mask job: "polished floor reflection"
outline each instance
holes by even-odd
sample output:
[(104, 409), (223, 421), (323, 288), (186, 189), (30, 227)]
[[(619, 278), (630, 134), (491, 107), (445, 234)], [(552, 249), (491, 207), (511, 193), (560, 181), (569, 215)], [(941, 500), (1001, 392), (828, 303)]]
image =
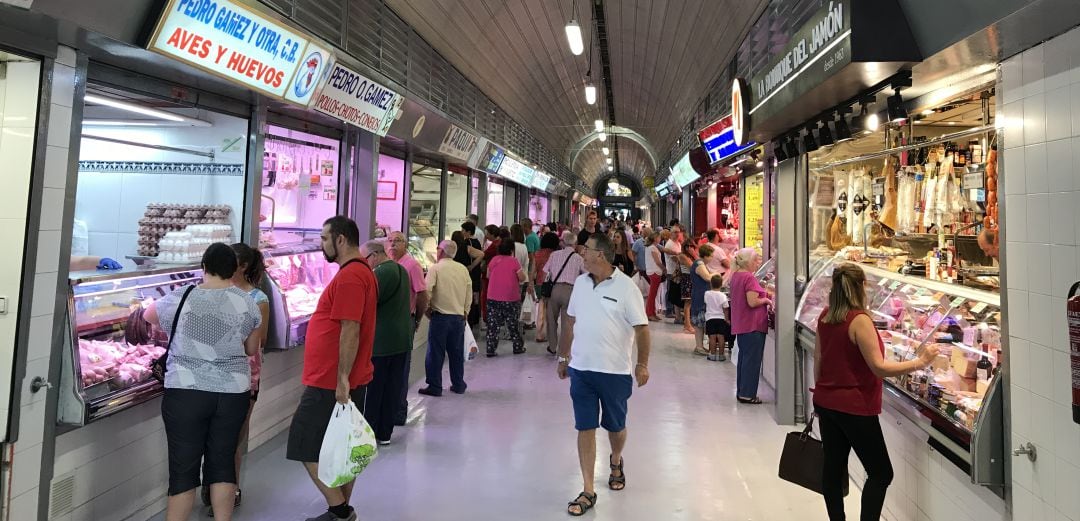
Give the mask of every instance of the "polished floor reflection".
[[(467, 363), (468, 392), (461, 396), (450, 393), (438, 398), (420, 397), (412, 388), (409, 425), (396, 431), (394, 440), (360, 478), (353, 502), (363, 520), (547, 520), (568, 518), (564, 505), (581, 490), (567, 382), (556, 379), (554, 361), (536, 344), (529, 344), (529, 353), (513, 356), (506, 341), (495, 359), (480, 358)], [(737, 405), (734, 398), (735, 367), (729, 362), (709, 362), (691, 353), (692, 337), (681, 332), (681, 326), (653, 323), (654, 354), (651, 364), (652, 380), (644, 388), (636, 388), (630, 402), (629, 439), (625, 457), (627, 489), (619, 493), (606, 490), (606, 436), (598, 444), (597, 486), (599, 495), (597, 507), (584, 517), (599, 520), (802, 520), (827, 520), (821, 497), (777, 479), (776, 470), (784, 435), (792, 428), (775, 425), (768, 405)], [(300, 466), (284, 459), (284, 436), (280, 436), (250, 455), (244, 470), (244, 502), (233, 517), (238, 521), (301, 520), (318, 514), (326, 508)], [(849, 517), (857, 517), (858, 488), (853, 487), (849, 500)], [(770, 401), (769, 390), (762, 386), (762, 398)]]

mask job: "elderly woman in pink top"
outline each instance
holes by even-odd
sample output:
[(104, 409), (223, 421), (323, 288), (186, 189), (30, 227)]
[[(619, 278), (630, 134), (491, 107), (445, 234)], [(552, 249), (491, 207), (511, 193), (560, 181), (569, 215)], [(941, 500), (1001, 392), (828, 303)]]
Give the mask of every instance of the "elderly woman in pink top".
[(737, 399), (740, 403), (753, 404), (761, 404), (757, 394), (768, 321), (768, 308), (773, 305), (770, 295), (762, 287), (754, 275), (761, 265), (760, 255), (753, 248), (745, 248), (736, 252), (734, 259), (734, 272), (729, 281), (730, 294), (731, 333), (735, 335), (739, 351), (737, 370)]
[(499, 243), (496, 256), (488, 262), (486, 355), (494, 358), (498, 345), (500, 329), (505, 326), (509, 329), (513, 346), (513, 354), (520, 354), (525, 352), (524, 342), (518, 321), (521, 311), (521, 284), (527, 281), (527, 274), (515, 255), (515, 242), (511, 240), (504, 240)]

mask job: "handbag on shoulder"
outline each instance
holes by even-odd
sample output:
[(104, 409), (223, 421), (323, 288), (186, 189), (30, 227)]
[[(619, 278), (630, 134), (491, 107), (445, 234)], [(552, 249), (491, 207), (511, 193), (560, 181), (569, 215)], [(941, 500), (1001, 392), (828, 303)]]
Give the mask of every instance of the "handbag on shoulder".
[[(816, 412), (810, 416), (804, 430), (787, 433), (779, 465), (779, 478), (818, 493), (822, 494), (824, 456), (822, 442), (813, 436), (812, 431)], [(848, 496), (850, 480), (845, 478), (843, 486), (843, 496)]]
[(195, 287), (195, 285), (189, 285), (185, 291), (180, 301), (173, 319), (172, 326), (165, 351), (161, 356), (153, 360), (150, 365), (151, 375), (159, 382), (164, 383), (168, 357), (173, 339), (177, 334), (178, 321), (185, 302), (191, 292)]
[(576, 253), (570, 253), (565, 260), (557, 275), (553, 279), (545, 280), (541, 285), (539, 291), (541, 298), (550, 298), (557, 280), (560, 278), (568, 262), (572, 255), (576, 255)]

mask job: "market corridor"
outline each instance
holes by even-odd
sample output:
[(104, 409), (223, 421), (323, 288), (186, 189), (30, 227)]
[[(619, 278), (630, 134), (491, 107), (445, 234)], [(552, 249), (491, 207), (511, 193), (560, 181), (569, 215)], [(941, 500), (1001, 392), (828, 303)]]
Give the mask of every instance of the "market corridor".
[[(525, 355), (477, 359), (467, 363), (468, 392), (462, 396), (449, 393), (436, 399), (416, 395), (417, 384), (410, 391), (411, 412), (407, 427), (396, 429), (392, 445), (382, 448), (379, 457), (359, 478), (352, 502), (362, 520), (395, 521), (524, 520), (566, 519), (565, 504), (581, 489), (567, 381), (556, 379), (554, 361), (535, 343)], [(786, 427), (774, 424), (768, 406), (736, 406), (733, 394), (735, 367), (729, 362), (709, 362), (691, 354), (692, 340), (673, 324), (652, 324), (653, 342), (650, 383), (636, 390), (630, 401), (628, 446), (625, 455), (628, 487), (619, 493), (606, 490), (607, 467), (602, 464), (608, 448), (605, 436), (598, 443), (597, 489), (599, 505), (583, 519), (608, 520), (711, 520), (772, 521), (790, 519), (811, 521), (827, 519), (820, 497), (776, 478), (776, 469)], [(284, 460), (285, 433), (250, 454), (243, 470), (244, 501), (233, 517), (238, 521), (293, 521), (325, 511), (325, 504), (298, 464)], [(853, 487), (848, 506), (857, 513), (858, 490)], [(763, 385), (761, 398), (771, 402), (771, 391)], [(200, 513), (190, 519), (208, 519)]]

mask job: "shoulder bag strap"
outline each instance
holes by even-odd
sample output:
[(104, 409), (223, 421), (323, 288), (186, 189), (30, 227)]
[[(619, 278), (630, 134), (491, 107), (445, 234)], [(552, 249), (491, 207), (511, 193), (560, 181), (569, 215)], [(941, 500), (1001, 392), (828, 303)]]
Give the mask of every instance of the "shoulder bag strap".
[(182, 309), (189, 295), (196, 286), (194, 285), (189, 285), (182, 296), (174, 316), (168, 342), (166, 348), (166, 355), (169, 351), (173, 340), (177, 335), (177, 328)]
[(572, 256), (576, 254), (575, 252), (571, 252), (565, 259), (563, 264), (558, 273), (552, 282), (557, 283), (561, 276), (569, 260)]

